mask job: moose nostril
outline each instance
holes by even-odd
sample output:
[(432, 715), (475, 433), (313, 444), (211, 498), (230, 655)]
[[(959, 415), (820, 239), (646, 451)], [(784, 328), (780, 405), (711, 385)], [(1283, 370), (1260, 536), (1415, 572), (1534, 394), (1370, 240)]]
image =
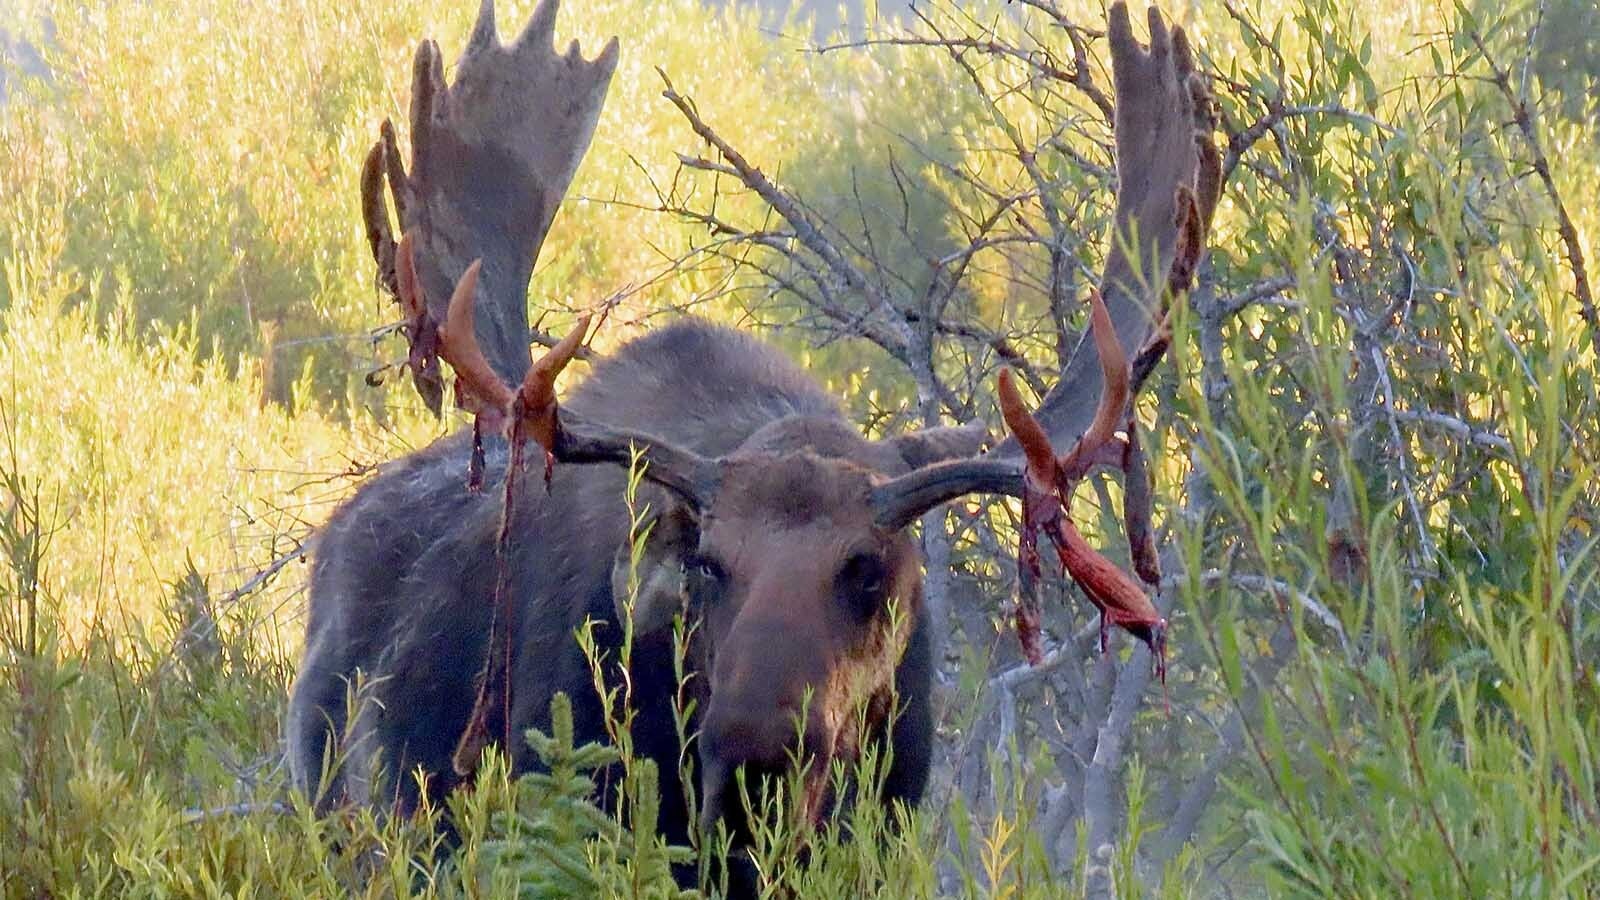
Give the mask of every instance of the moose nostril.
[(707, 716), (705, 735), (709, 750), (719, 759), (733, 765), (753, 764), (765, 768), (784, 768), (800, 745), (801, 730), (794, 710), (778, 707), (759, 711), (753, 710), (719, 715), (714, 708)]

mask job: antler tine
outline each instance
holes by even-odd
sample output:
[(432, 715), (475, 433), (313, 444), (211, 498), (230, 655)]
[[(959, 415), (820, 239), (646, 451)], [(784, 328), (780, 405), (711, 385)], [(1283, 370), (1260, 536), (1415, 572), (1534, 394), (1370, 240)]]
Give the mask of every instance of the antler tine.
[(592, 314), (585, 314), (580, 317), (571, 331), (545, 353), (530, 369), (523, 382), (520, 392), (525, 397), (538, 390), (553, 389), (554, 378), (572, 361), (582, 346), (592, 319)]
[(1168, 292), (1173, 296), (1178, 296), (1190, 288), (1204, 250), (1204, 216), (1196, 192), (1187, 186), (1179, 186), (1177, 199), (1179, 226), (1177, 250), (1168, 279)]
[(477, 20), (469, 37), (466, 52), (497, 45), (498, 41), (494, 0), (482, 0)]
[(413, 236), (409, 232), (403, 234), (396, 251), (396, 287), (397, 299), (408, 318), (425, 309), (425, 299), (421, 296), (415, 265)]
[(493, 370), (479, 347), (475, 334), (473, 309), (481, 262), (475, 260), (458, 281), (449, 304), (446, 320), (440, 329), (439, 355), (455, 369), (457, 380), (457, 403), (462, 407), (478, 414), (508, 414), (515, 398), (514, 392)]
[(427, 172), (430, 166), (430, 154), (433, 150), (434, 120), (441, 118), (439, 106), (447, 97), (444, 78), (442, 56), (436, 42), (430, 39), (420, 41), (413, 59), (412, 80), (412, 93), (409, 114), (412, 138), (412, 170), (420, 175)]
[[(1101, 366), (1103, 381), (1101, 394), (1094, 418), (1084, 433), (1070, 450), (1060, 458), (1060, 468), (1068, 479), (1077, 479), (1092, 465), (1097, 452), (1113, 439), (1118, 426), (1122, 422), (1128, 401), (1130, 373), (1127, 357), (1115, 330), (1100, 292), (1091, 288), (1089, 299), (1091, 310), (1091, 329)], [(1035, 423), (1042, 435), (1044, 430)]]
[(1048, 492), (1058, 481), (1057, 460), (1047, 434), (1024, 402), (1009, 367), (1000, 369), (998, 383), (998, 399), (1003, 418), (1008, 429), (1024, 450), (1028, 478), (1032, 480), (1034, 489)]
[(575, 356), (588, 332), (591, 316), (586, 314), (580, 318), (572, 330), (530, 367), (516, 395), (517, 402), (520, 406), (520, 418), (526, 435), (548, 450), (555, 450), (558, 425), (556, 416), (557, 402), (555, 387), (556, 379)]
[(516, 40), (516, 46), (523, 47), (539, 44), (548, 49), (553, 44), (554, 28), (560, 4), (559, 0), (540, 0), (523, 31)]
[(385, 148), (381, 138), (373, 145), (363, 163), (360, 182), (362, 214), (371, 251), (378, 268), (378, 278), (383, 287), (393, 294), (398, 292), (395, 282), (395, 258), (396, 248), (389, 219), (389, 208), (384, 192), (384, 178)]

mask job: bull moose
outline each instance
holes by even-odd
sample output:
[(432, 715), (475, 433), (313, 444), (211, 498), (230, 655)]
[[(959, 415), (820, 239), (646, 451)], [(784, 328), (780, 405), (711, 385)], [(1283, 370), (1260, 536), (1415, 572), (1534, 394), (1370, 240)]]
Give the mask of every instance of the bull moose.
[[(1095, 340), (1072, 359), (1034, 417), (1002, 376), (1001, 401), (1013, 437), (982, 454), (982, 429), (958, 425), (868, 441), (815, 380), (773, 347), (728, 328), (689, 317), (653, 331), (594, 361), (587, 379), (556, 403), (555, 377), (578, 350), (587, 321), (536, 362), (530, 360), (526, 290), (537, 252), (592, 135), (618, 55), (614, 37), (594, 60), (552, 50), (557, 0), (542, 0), (523, 33), (508, 45), (498, 40), (491, 0), (486, 0), (450, 85), (436, 44), (424, 41), (415, 56), (409, 173), (387, 122), (363, 172), (364, 213), (381, 281), (403, 305), (416, 387), (436, 408), (444, 390), (439, 358), (455, 370), (457, 401), (478, 415), (475, 426), (385, 466), (332, 515), (315, 548), (305, 655), (290, 706), (288, 745), (294, 782), (324, 808), (352, 801), (409, 810), (464, 783), (485, 743), (500, 743), (517, 771), (537, 763), (519, 734), (546, 727), (553, 694), (570, 695), (579, 741), (606, 737), (590, 663), (574, 633), (591, 621), (602, 651), (617, 650), (632, 526), (624, 498), (630, 466), (644, 466), (637, 499), (651, 519), (637, 582), (630, 675), (636, 751), (659, 764), (663, 833), (680, 843), (695, 825), (679, 782), (682, 758), (704, 798), (701, 824), (738, 823), (730, 792), (737, 774), (771, 778), (804, 759), (803, 803), (820, 816), (830, 762), (854, 760), (869, 743), (893, 749), (883, 797), (916, 804), (928, 779), (932, 734), (930, 621), (922, 606), (920, 553), (908, 527), (923, 514), (965, 494), (991, 491), (1023, 498), (1029, 528), (1044, 532), (1107, 620), (1155, 644), (1165, 626), (1138, 585), (1087, 545), (1066, 517), (1064, 499), (1092, 465), (1120, 459), (1117, 431), (1127, 420), (1130, 363), (1122, 347), (1160, 348), (1162, 298), (1188, 287), (1219, 191), (1208, 98), (1184, 37), (1151, 9), (1149, 48), (1135, 40), (1125, 5), (1112, 7), (1108, 32), (1116, 95), (1117, 235), (1139, 240), (1114, 240), (1090, 311)], [(691, 753), (682, 748), (670, 712), (677, 692), (671, 623), (678, 612), (693, 623), (688, 689), (696, 693)], [(519, 477), (527, 450), (554, 461), (553, 477)], [(403, 236), (394, 241), (387, 187)]]

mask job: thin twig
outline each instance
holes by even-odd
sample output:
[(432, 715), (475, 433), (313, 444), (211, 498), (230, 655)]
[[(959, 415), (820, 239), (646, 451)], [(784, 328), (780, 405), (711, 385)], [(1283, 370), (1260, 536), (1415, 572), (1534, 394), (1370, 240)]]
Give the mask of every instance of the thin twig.
[(1268, 112), (1255, 122), (1230, 136), (1222, 167), (1222, 180), (1226, 182), (1245, 152), (1266, 134), (1285, 120), (1299, 117), (1326, 116), (1337, 117), (1368, 125), (1391, 134), (1404, 135), (1402, 130), (1370, 115), (1358, 112), (1337, 104), (1295, 105), (1282, 105), (1280, 100), (1269, 101)]
[(1461, 441), (1495, 451), (1508, 456), (1513, 455), (1514, 450), (1510, 440), (1495, 432), (1475, 426), (1459, 418), (1430, 410), (1397, 410), (1392, 411), (1391, 416), (1398, 421), (1424, 425), (1444, 431)]
[(1492, 72), (1492, 80), (1504, 95), (1513, 112), (1514, 121), (1529, 147), (1533, 158), (1533, 170), (1538, 174), (1555, 209), (1559, 234), (1565, 247), (1574, 278), (1574, 292), (1580, 307), (1580, 313), (1588, 326), (1594, 352), (1600, 357), (1600, 315), (1596, 309), (1578, 233), (1554, 181), (1551, 168), (1540, 141), (1534, 115), (1526, 98), (1519, 97), (1511, 84), (1509, 75), (1496, 61), (1476, 29), (1469, 29), (1468, 34)]
[[(666, 85), (662, 95), (677, 108), (697, 135), (716, 148), (746, 186), (753, 190), (794, 229), (796, 239), (818, 258), (852, 290), (859, 293), (881, 312), (894, 313), (892, 305), (872, 284), (865, 274), (846, 257), (821, 231), (796, 200), (779, 188), (700, 117), (692, 102), (676, 91), (664, 70), (657, 68), (658, 73)], [(903, 356), (913, 340), (909, 327), (892, 315), (887, 323), (876, 324), (862, 323), (863, 329), (870, 328), (878, 332), (873, 339), (887, 347), (897, 347)]]
[(293, 808), (288, 804), (281, 801), (272, 801), (257, 803), (241, 803), (209, 808), (190, 808), (183, 811), (183, 824), (197, 824), (216, 819), (242, 817), (265, 814), (278, 815), (288, 815), (293, 813)]

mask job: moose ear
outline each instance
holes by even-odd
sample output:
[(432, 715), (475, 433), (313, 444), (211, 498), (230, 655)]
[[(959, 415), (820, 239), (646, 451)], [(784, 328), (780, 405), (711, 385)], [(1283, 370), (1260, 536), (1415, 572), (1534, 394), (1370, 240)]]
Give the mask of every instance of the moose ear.
[(987, 437), (987, 432), (982, 422), (974, 421), (961, 426), (929, 428), (887, 439), (882, 442), (896, 452), (913, 470), (944, 461), (971, 457), (978, 453)]
[[(634, 633), (640, 637), (671, 625), (674, 615), (686, 604), (687, 596), (684, 562), (699, 545), (698, 522), (692, 510), (684, 504), (673, 503), (664, 512), (649, 514), (643, 526), (648, 529), (638, 552), (626, 542), (619, 546), (614, 556), (611, 577), (614, 608), (620, 622), (629, 615), (629, 602), (631, 598)], [(636, 594), (629, 589), (636, 585)]]

